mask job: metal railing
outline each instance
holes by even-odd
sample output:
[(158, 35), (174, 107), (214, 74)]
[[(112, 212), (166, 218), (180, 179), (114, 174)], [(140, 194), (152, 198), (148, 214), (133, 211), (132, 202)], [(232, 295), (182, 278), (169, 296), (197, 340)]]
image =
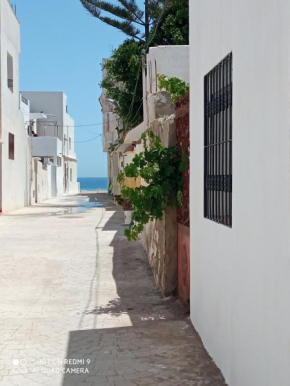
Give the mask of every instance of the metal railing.
[(224, 225), (232, 227), (232, 54), (230, 54), (205, 76), (204, 83), (204, 216), (209, 219)]
[(24, 104), (28, 105), (29, 103), (27, 99), (23, 96), (21, 94), (21, 100)]

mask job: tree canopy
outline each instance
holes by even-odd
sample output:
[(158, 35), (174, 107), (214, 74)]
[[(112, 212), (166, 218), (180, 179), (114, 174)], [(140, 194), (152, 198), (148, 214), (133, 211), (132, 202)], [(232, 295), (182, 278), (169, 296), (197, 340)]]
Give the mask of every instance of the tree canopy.
[(167, 5), (164, 11), (163, 17), (161, 18), (159, 26), (153, 39), (151, 45), (189, 45), (189, 0), (170, 0)]
[(140, 41), (146, 41), (149, 35), (150, 30), (156, 21), (162, 11), (163, 7), (169, 0), (145, 0), (143, 9), (138, 6), (136, 0), (117, 0), (117, 4), (113, 4), (112, 1), (90, 0), (80, 0), (85, 9), (89, 11), (92, 15), (107, 24), (120, 30), (130, 37)]
[[(101, 87), (106, 90), (107, 96), (115, 101), (117, 106), (115, 111), (123, 122), (125, 131), (141, 123), (143, 118), (142, 97), (142, 83), (141, 56), (142, 44), (131, 39), (121, 44), (113, 53), (110, 59), (108, 59), (104, 65), (106, 71), (106, 75), (101, 84)], [(133, 101), (133, 95), (136, 95)]]

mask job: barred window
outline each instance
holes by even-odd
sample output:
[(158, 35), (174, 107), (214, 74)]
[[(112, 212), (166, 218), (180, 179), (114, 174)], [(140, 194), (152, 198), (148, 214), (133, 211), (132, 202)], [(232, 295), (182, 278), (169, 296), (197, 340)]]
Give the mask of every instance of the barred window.
[(204, 81), (204, 215), (208, 219), (232, 227), (232, 53), (225, 58), (205, 76)]

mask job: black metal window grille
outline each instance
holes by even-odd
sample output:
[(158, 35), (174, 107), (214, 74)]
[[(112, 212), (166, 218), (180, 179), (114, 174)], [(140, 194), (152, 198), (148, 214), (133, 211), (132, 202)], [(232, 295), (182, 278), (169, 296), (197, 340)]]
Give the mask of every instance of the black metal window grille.
[(230, 227), (232, 226), (232, 53), (225, 58), (205, 76), (204, 81), (204, 214), (205, 218)]

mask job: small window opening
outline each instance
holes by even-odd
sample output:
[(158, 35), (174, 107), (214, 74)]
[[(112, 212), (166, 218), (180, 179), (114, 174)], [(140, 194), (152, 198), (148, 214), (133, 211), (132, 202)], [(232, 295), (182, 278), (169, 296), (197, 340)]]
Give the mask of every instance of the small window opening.
[(13, 58), (8, 52), (7, 54), (7, 82), (8, 88), (9, 88), (12, 93), (13, 91)]
[(10, 133), (9, 134), (9, 158), (10, 160), (14, 160), (14, 135)]

